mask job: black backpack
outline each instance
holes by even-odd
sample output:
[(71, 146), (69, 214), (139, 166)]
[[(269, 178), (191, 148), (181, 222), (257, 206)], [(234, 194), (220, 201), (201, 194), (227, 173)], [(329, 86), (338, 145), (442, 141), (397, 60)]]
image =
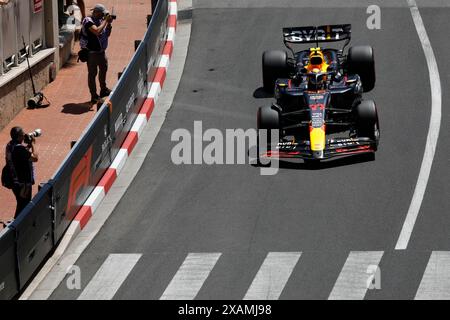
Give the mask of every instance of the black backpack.
[[(7, 161), (6, 165), (3, 167), (1, 175), (1, 180), (2, 186), (8, 189), (13, 189), (14, 185), (18, 182), (16, 177), (15, 174), (15, 169), (10, 167), (13, 166), (12, 162), (12, 158), (11, 161)], [(7, 153), (9, 152), (11, 157), (13, 152), (16, 145), (13, 145), (10, 151), (7, 147)]]
[(77, 62), (81, 61), (82, 62), (84, 63), (88, 61), (89, 50), (86, 48), (82, 48), (78, 53), (78, 57)]

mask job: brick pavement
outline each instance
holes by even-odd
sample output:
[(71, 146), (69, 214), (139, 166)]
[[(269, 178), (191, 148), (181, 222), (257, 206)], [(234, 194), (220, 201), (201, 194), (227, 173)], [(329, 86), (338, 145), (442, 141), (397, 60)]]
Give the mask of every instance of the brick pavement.
[[(75, 62), (77, 57), (73, 56), (69, 62), (60, 70), (55, 81), (49, 84), (43, 91), (51, 102), (50, 106), (46, 108), (30, 110), (25, 108), (14, 118), (12, 122), (0, 132), (0, 165), (4, 166), (4, 148), (10, 139), (9, 134), (10, 129), (15, 126), (22, 126), (27, 133), (37, 128), (43, 129), (43, 135), (37, 139), (37, 147), (39, 155), (39, 161), (36, 165), (36, 184), (33, 190), (34, 195), (37, 191), (37, 184), (48, 180), (56, 171), (70, 150), (70, 142), (78, 139), (83, 131), (94, 116), (96, 111), (89, 111), (89, 104), (90, 96), (87, 86), (87, 69), (85, 64)], [(134, 52), (134, 40), (143, 39), (146, 29), (147, 14), (151, 13), (151, 0), (86, 0), (87, 15), (90, 9), (98, 2), (103, 3), (109, 10), (113, 5), (118, 18), (113, 24), (113, 33), (110, 39), (109, 46), (107, 53), (109, 60), (109, 68), (107, 78), (108, 87), (113, 88), (117, 80), (117, 73), (122, 71), (131, 59)], [(5, 221), (13, 217), (16, 203), (11, 191), (0, 186), (0, 220)], [(78, 50), (78, 42), (73, 50), (75, 54)]]

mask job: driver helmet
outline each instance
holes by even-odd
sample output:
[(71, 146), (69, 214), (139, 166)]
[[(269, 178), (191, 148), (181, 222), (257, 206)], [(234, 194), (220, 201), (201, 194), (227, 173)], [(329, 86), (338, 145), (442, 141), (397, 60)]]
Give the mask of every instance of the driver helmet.
[(328, 66), (325, 60), (324, 55), (320, 47), (318, 48), (312, 48), (310, 49), (309, 60), (308, 71), (310, 72), (314, 72), (314, 69), (318, 69), (323, 72), (327, 71)]

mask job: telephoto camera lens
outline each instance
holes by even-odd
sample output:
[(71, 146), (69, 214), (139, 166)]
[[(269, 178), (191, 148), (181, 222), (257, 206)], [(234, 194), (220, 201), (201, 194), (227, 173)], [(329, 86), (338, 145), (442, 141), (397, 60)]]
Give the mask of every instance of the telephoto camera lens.
[(38, 93), (28, 100), (27, 104), (29, 108), (36, 108), (41, 106), (44, 96), (40, 91), (39, 93)]
[(24, 142), (28, 144), (31, 143), (32, 139), (32, 138), (36, 138), (41, 136), (42, 134), (42, 130), (40, 129), (35, 129), (34, 131), (25, 135)]

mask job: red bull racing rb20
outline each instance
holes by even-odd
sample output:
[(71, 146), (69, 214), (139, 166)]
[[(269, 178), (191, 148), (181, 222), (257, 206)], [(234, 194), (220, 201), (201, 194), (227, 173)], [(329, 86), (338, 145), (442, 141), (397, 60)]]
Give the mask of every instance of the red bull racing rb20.
[[(276, 148), (268, 142), (268, 148), (264, 150), (258, 145), (258, 159), (271, 157), (288, 158), (298, 158), (314, 162), (335, 157), (366, 153), (374, 154), (378, 147), (380, 132), (377, 109), (374, 100), (363, 100), (363, 93), (371, 91), (375, 85), (375, 65), (373, 48), (369, 46), (353, 46), (344, 52), (351, 39), (351, 24), (336, 25), (283, 28), (285, 46), (293, 53), (291, 58), (286, 51), (265, 51), (262, 58), (262, 69), (264, 90), (274, 94), (276, 102), (271, 105), (259, 108), (257, 115), (257, 130), (264, 129), (268, 131), (276, 130), (280, 136)], [(320, 47), (319, 43), (345, 41), (342, 50)], [(292, 45), (315, 43), (315, 47), (295, 52)]]

